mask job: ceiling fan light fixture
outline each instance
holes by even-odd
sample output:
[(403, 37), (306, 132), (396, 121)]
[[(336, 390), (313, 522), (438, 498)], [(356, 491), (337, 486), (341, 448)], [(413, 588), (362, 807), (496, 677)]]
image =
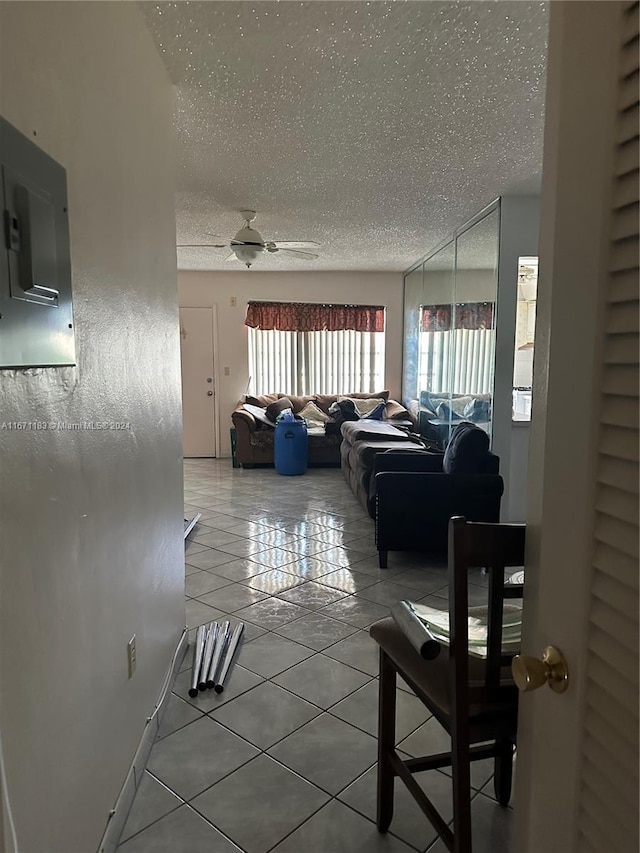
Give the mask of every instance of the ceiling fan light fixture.
[(264, 246), (265, 242), (261, 234), (256, 230), (247, 225), (239, 230), (233, 239), (236, 242), (254, 244)]
[(233, 252), (238, 260), (245, 264), (248, 269), (264, 250), (264, 245), (240, 243), (231, 246)]

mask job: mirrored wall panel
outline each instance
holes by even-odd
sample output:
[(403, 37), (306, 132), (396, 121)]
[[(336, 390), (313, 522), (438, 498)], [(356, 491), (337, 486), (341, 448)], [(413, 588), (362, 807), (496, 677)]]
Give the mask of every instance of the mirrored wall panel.
[(419, 364), (419, 331), (423, 281), (423, 268), (421, 264), (404, 277), (404, 334), (403, 357), (403, 397), (411, 406), (410, 411), (417, 416), (417, 395)]
[[(499, 211), (495, 206), (488, 213), (461, 232), (405, 277), (405, 353), (411, 353), (411, 362), (405, 362), (404, 375), (405, 404), (416, 413), (419, 432), (438, 447), (445, 447), (453, 427), (461, 420), (474, 422), (491, 435), (492, 406), (495, 360), (495, 335), (499, 226)], [(416, 296), (421, 284), (421, 294), (416, 323)]]

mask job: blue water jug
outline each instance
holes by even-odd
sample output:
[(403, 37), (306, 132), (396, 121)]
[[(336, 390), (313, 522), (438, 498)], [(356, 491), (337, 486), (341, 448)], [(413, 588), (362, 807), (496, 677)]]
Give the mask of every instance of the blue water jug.
[(308, 454), (308, 439), (306, 423), (302, 420), (283, 418), (276, 422), (274, 442), (274, 462), (276, 471), (281, 475), (292, 476), (304, 474), (307, 468)]

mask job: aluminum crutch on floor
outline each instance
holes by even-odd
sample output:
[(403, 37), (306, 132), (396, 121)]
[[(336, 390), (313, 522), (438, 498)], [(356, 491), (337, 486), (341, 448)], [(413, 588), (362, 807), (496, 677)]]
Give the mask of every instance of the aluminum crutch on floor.
[(227, 619), (219, 629), (218, 638), (214, 652), (211, 659), (211, 663), (207, 674), (206, 683), (208, 688), (214, 687), (216, 682), (216, 673), (219, 667), (227, 643), (230, 635), (230, 623)]
[(207, 628), (207, 634), (198, 684), (198, 688), (201, 692), (207, 689), (207, 676), (217, 640), (219, 627), (217, 622), (211, 622)]
[(198, 682), (204, 650), (206, 635), (206, 627), (201, 624), (197, 629), (193, 653), (192, 668), (191, 685), (189, 689), (189, 696), (194, 697), (198, 695)]
[(232, 634), (224, 660), (221, 666), (221, 671), (214, 688), (217, 693), (223, 693), (225, 681), (227, 676), (244, 629), (244, 623), (241, 622), (236, 624)]

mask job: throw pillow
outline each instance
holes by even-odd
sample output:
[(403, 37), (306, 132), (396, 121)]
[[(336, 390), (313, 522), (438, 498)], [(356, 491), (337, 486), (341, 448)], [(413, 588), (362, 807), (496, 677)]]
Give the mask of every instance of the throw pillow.
[(474, 399), (471, 395), (453, 395), (450, 404), (453, 411), (458, 415), (463, 416), (464, 411), (469, 403)]
[(286, 409), (293, 409), (293, 405), (291, 401), (288, 397), (283, 397), (269, 404), (266, 408), (267, 416), (274, 422), (275, 422), (279, 414)]
[(243, 409), (251, 414), (258, 421), (272, 428), (274, 427), (274, 422), (269, 419), (265, 408), (256, 406), (248, 403), (243, 403)]
[(452, 433), (443, 458), (443, 472), (447, 474), (466, 473), (464, 474), (481, 473), (489, 450), (489, 435), (474, 424), (463, 421), (456, 426)]
[(279, 396), (276, 392), (275, 394), (271, 394), (256, 396), (247, 395), (244, 401), (245, 403), (262, 408), (266, 408), (271, 403), (278, 399)]
[(359, 413), (357, 411), (354, 401), (350, 399), (343, 399), (332, 404), (329, 409), (329, 415), (338, 423), (342, 423), (346, 421), (355, 421), (360, 419)]
[(309, 401), (317, 402), (315, 395), (298, 396), (289, 394), (288, 398), (291, 402), (294, 414), (299, 414)]
[(491, 404), (489, 400), (474, 398), (467, 405), (463, 413), (464, 418), (473, 422), (488, 422), (491, 418)]
[(448, 403), (451, 396), (443, 392), (438, 394), (433, 394), (426, 391), (420, 391), (419, 404), (420, 408), (432, 414), (432, 416), (436, 417), (436, 411), (439, 405), (444, 402)]
[(439, 419), (444, 420), (454, 421), (458, 421), (462, 420), (462, 417), (454, 411), (455, 410), (446, 403), (440, 403), (436, 409), (436, 414)]
[(324, 412), (312, 401), (309, 401), (306, 405), (298, 414), (306, 420), (316, 423), (323, 424), (329, 421), (330, 417)]
[(365, 417), (372, 411), (377, 408), (380, 404), (386, 402), (381, 398), (366, 398), (344, 397), (338, 397), (338, 403), (347, 400), (353, 403), (357, 412), (361, 417)]
[(360, 401), (365, 399), (388, 400), (389, 394), (389, 390), (378, 391), (380, 392), (366, 393), (355, 393), (347, 395), (340, 395), (320, 394), (316, 395), (314, 400), (321, 410), (328, 413), (330, 406), (339, 400), (347, 397), (356, 401), (356, 405)]
[(353, 393), (348, 396), (356, 400), (371, 399), (381, 399), (386, 402), (389, 398), (389, 390), (384, 390), (376, 392), (363, 392)]
[(382, 420), (385, 413), (386, 406), (385, 402), (381, 400), (368, 414), (364, 415), (364, 419), (377, 420)]
[(397, 401), (390, 399), (386, 405), (386, 409), (385, 416), (387, 420), (411, 420), (411, 415), (409, 411)]

